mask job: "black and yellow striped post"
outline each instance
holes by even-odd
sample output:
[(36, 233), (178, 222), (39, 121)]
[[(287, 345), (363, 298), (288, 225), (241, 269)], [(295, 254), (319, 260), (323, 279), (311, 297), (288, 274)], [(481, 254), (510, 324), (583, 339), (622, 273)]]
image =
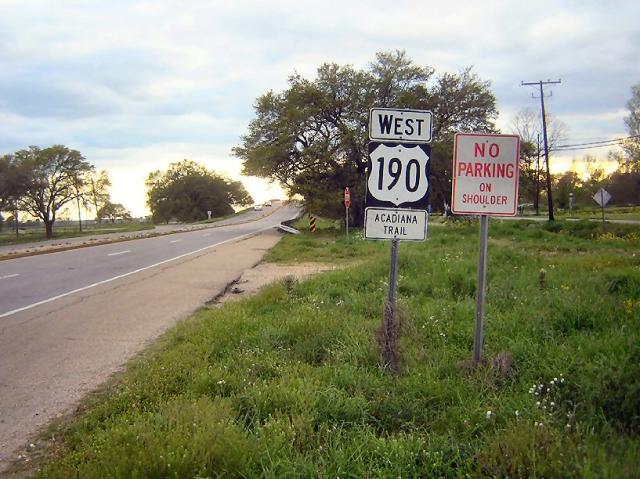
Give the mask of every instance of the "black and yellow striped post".
[(316, 217), (309, 213), (309, 230), (313, 233), (315, 233), (316, 229)]

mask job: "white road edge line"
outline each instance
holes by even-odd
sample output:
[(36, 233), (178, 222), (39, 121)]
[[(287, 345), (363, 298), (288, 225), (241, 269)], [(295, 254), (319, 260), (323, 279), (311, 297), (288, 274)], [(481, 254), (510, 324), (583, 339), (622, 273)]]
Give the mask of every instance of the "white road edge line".
[(130, 250), (126, 250), (118, 252), (110, 253), (106, 256), (115, 256), (124, 254), (129, 253), (132, 251)]
[(12, 278), (20, 276), (20, 274), (10, 274), (8, 275), (2, 276), (1, 275), (0, 280)]
[(254, 231), (256, 232), (249, 233), (200, 248), (191, 252), (185, 253), (169, 259), (158, 262), (154, 264), (137, 269), (133, 271), (104, 280), (43, 300), (17, 309), (0, 314), (0, 319), (38, 306), (39, 306), (76, 293), (80, 292), (138, 273), (169, 262), (189, 256), (214, 247), (227, 243), (240, 240), (267, 230), (274, 228), (274, 225)]
[(177, 243), (182, 241), (182, 239), (179, 239), (175, 240), (171, 240), (170, 243)]

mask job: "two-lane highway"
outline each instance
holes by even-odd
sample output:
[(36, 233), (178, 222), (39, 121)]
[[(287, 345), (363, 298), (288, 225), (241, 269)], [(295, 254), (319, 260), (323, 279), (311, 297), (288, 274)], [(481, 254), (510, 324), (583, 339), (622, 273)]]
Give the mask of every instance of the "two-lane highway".
[(282, 222), (294, 218), (299, 210), (291, 205), (277, 209), (275, 205), (271, 215), (247, 222), (244, 214), (227, 221), (226, 225), (145, 239), (141, 239), (10, 260), (0, 261), (0, 319), (20, 311), (129, 275), (137, 273), (227, 242), (239, 239), (273, 227)]
[(224, 290), (225, 286), (261, 260), (266, 250), (274, 245), (281, 236), (273, 227), (300, 214), (298, 208), (291, 206), (278, 208), (274, 205), (272, 214), (259, 219), (253, 211), (227, 221), (225, 226), (22, 258), (0, 261), (0, 471), (25, 452), (17, 450), (28, 441), (38, 443), (32, 436), (53, 418), (62, 414), (87, 393), (102, 383), (125, 362), (170, 327)]

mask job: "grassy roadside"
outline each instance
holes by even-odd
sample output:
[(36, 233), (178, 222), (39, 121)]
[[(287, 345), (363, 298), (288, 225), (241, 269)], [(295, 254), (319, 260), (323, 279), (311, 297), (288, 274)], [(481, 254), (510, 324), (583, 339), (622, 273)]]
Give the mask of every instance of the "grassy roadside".
[[(57, 240), (64, 239), (112, 233), (120, 233), (140, 231), (153, 229), (154, 225), (150, 223), (129, 222), (131, 223), (119, 223), (115, 224), (107, 223), (93, 225), (84, 227), (81, 233), (77, 226), (54, 226), (54, 235), (53, 240)], [(30, 227), (21, 230), (17, 239), (13, 229), (5, 226), (0, 233), (0, 246), (27, 243), (46, 240), (46, 235), (43, 227), (36, 228)]]
[[(586, 207), (582, 206), (574, 208), (571, 213), (568, 209), (562, 210), (556, 209), (553, 214), (559, 219), (571, 218), (582, 219), (594, 219), (598, 220), (602, 218), (602, 209), (595, 204), (591, 207)], [(605, 208), (605, 219), (634, 220), (640, 220), (640, 207), (636, 206), (609, 206)], [(544, 217), (548, 215), (548, 211), (541, 208), (540, 215)], [(526, 214), (532, 214), (529, 210)]]
[(487, 365), (472, 374), (464, 367), (472, 348), (477, 238), (477, 222), (458, 221), (431, 228), (429, 242), (401, 245), (399, 294), (404, 312), (401, 346), (402, 372), (395, 378), (380, 369), (375, 338), (386, 290), (389, 243), (364, 241), (356, 236), (349, 245), (331, 223), (321, 221), (318, 235), (287, 236), (268, 256), (272, 262), (316, 261), (358, 263), (344, 270), (329, 272), (304, 283), (286, 282), (271, 285), (255, 297), (214, 310), (202, 310), (169, 332), (158, 345), (133, 363), (109, 392), (56, 434), (57, 458), (45, 466), (39, 477), (427, 477), (636, 477), (640, 452), (640, 264), (638, 230), (620, 225), (606, 230), (586, 222), (543, 225), (526, 222), (491, 222), (490, 232), (486, 344)]

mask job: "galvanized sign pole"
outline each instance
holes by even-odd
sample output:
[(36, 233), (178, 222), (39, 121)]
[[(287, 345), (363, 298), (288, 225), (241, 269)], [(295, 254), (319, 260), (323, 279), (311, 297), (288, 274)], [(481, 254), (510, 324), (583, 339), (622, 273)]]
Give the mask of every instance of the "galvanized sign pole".
[(349, 241), (349, 218), (350, 196), (350, 191), (348, 187), (345, 187), (344, 194), (344, 202), (346, 210), (346, 237), (348, 243)]
[(389, 282), (388, 302), (391, 309), (395, 314), (396, 304), (396, 299), (398, 268), (399, 246), (399, 240), (394, 238), (391, 242), (390, 259)]
[(485, 310), (488, 233), (489, 216), (515, 216), (517, 212), (519, 164), (519, 137), (515, 135), (502, 135), (477, 133), (457, 133), (454, 138), (454, 157), (452, 191), (452, 210), (453, 214), (480, 215), (479, 252), (477, 279), (476, 310), (474, 342), (472, 361), (473, 368), (477, 367), (482, 359)]
[(383, 108), (371, 108), (369, 116), (369, 136), (367, 170), (367, 180), (365, 184), (365, 205), (364, 238), (369, 239), (386, 239), (391, 241), (388, 297), (384, 306), (383, 320), (378, 337), (384, 367), (397, 373), (399, 360), (398, 345), (397, 296), (399, 245), (400, 241), (422, 241), (426, 240), (428, 194), (431, 151), (429, 144), (432, 139), (432, 111)]
[(473, 359), (472, 364), (475, 369), (481, 360), (482, 354), (483, 336), (485, 309), (486, 275), (487, 267), (488, 226), (489, 217), (486, 215), (480, 215), (479, 252), (477, 282), (476, 309), (476, 317), (474, 343)]
[(347, 242), (349, 242), (349, 208), (347, 205), (346, 210), (346, 234)]

